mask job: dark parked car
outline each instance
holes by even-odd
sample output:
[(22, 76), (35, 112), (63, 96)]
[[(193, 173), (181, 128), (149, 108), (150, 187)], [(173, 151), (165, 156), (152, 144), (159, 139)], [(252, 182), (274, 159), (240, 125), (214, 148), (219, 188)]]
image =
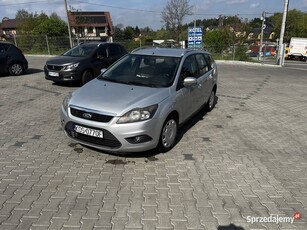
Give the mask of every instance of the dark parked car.
[(127, 53), (126, 49), (122, 45), (115, 43), (104, 43), (93, 42), (89, 43), (84, 43), (72, 48), (66, 52), (62, 55), (48, 60), (44, 68), (45, 76), (46, 80), (51, 80), (55, 82), (61, 82), (78, 81), (84, 84), (96, 77), (100, 74), (101, 69), (107, 68), (116, 61)]
[(6, 42), (0, 42), (0, 73), (8, 73), (11, 75), (20, 75), (25, 72), (28, 68), (28, 63), (26, 59), (21, 50), (14, 45), (10, 43)]

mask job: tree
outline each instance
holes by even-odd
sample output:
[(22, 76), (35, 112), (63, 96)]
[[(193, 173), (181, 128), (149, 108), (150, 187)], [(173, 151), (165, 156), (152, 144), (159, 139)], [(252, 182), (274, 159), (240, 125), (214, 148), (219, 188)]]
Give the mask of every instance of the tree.
[(50, 36), (65, 36), (68, 34), (67, 27), (66, 23), (63, 20), (55, 18), (49, 18), (43, 21), (34, 28), (33, 33), (36, 34), (44, 34)]
[(230, 30), (226, 29), (217, 29), (219, 30), (214, 30), (209, 32), (205, 34), (204, 39), (206, 49), (207, 48), (209, 48), (209, 51), (217, 53), (221, 53), (225, 50), (227, 49), (234, 44), (235, 38), (235, 36)]
[(66, 22), (61, 19), (56, 13), (52, 13), (50, 17), (46, 14), (42, 12), (39, 14), (26, 11), (27, 10), (21, 9), (23, 10), (18, 10), (16, 14), (16, 19), (20, 19), (22, 21), (21, 22), (18, 27), (18, 33), (21, 34), (33, 34), (38, 35), (40, 34), (52, 36), (66, 36), (67, 34), (67, 27)]
[(15, 19), (26, 19), (33, 18), (33, 13), (31, 13), (25, 10), (26, 9), (20, 9), (22, 10), (18, 10), (15, 16)]
[(193, 14), (192, 13), (192, 6), (189, 5), (189, 0), (168, 0), (166, 7), (164, 9), (161, 14), (162, 20), (164, 22), (167, 29), (171, 29), (176, 35), (176, 39), (180, 40), (180, 34), (182, 30), (182, 23), (185, 16)]

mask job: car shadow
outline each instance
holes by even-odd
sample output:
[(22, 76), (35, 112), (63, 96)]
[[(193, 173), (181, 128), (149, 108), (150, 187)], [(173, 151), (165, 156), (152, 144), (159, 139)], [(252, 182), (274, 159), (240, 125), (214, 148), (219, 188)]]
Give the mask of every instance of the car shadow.
[(68, 88), (73, 87), (80, 87), (83, 85), (79, 82), (53, 82), (52, 84), (59, 87), (63, 87), (67, 88), (68, 86)]
[(33, 68), (29, 68), (24, 74), (24, 75), (33, 74), (40, 73), (44, 71), (41, 69)]
[(44, 71), (42, 69), (30, 68), (26, 70), (23, 74), (16, 76), (11, 75), (8, 73), (1, 73), (0, 75), (1, 79), (3, 77), (21, 77), (26, 76), (32, 74), (40, 73)]
[[(155, 149), (151, 150), (142, 152), (140, 153), (128, 153), (114, 152), (102, 150), (100, 150), (87, 146), (85, 146), (81, 145), (84, 147), (103, 154), (107, 154), (119, 157), (134, 158), (141, 158), (154, 159), (155, 156), (161, 154), (165, 154)], [(200, 121), (203, 120), (207, 113), (207, 112), (204, 106), (198, 113), (197, 113), (185, 123), (180, 127), (175, 145), (174, 147), (178, 144), (183, 137), (186, 132), (187, 132)], [(215, 96), (215, 106), (218, 102), (218, 96)], [(167, 154), (167, 153), (168, 152), (164, 153)]]
[(219, 226), (217, 230), (244, 230), (244, 228), (242, 227), (231, 224), (232, 225), (224, 226)]

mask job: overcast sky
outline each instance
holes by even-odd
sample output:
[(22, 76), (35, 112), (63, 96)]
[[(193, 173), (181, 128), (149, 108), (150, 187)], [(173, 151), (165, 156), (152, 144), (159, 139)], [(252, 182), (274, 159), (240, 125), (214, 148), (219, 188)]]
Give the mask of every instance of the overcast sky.
[[(148, 26), (153, 29), (160, 29), (163, 25), (161, 21), (161, 12), (165, 6), (168, 0), (88, 0), (67, 0), (68, 7), (71, 8), (83, 11), (109, 11), (114, 25), (118, 24), (122, 24), (125, 26), (130, 25), (134, 27), (137, 26), (141, 28)], [(194, 6), (194, 15), (185, 18), (185, 22), (190, 22), (195, 19), (214, 18), (219, 16), (217, 15), (230, 16), (237, 15), (243, 19), (247, 18), (251, 19), (256, 17), (260, 17), (263, 11), (271, 13), (279, 12), (283, 12), (284, 0), (190, 0), (190, 4)], [(0, 20), (4, 17), (15, 18), (16, 12), (20, 9), (24, 9), (30, 12), (35, 12), (39, 13), (43, 12), (49, 15), (53, 12), (56, 12), (64, 21), (66, 18), (64, 0), (0, 0)], [(296, 9), (307, 12), (307, 0), (289, 0), (289, 9)]]

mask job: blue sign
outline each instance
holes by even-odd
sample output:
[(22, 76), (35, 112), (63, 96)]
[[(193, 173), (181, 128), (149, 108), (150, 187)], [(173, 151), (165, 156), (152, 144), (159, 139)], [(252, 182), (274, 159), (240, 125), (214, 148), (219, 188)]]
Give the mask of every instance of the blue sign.
[(188, 48), (202, 48), (202, 27), (189, 27), (188, 30)]

